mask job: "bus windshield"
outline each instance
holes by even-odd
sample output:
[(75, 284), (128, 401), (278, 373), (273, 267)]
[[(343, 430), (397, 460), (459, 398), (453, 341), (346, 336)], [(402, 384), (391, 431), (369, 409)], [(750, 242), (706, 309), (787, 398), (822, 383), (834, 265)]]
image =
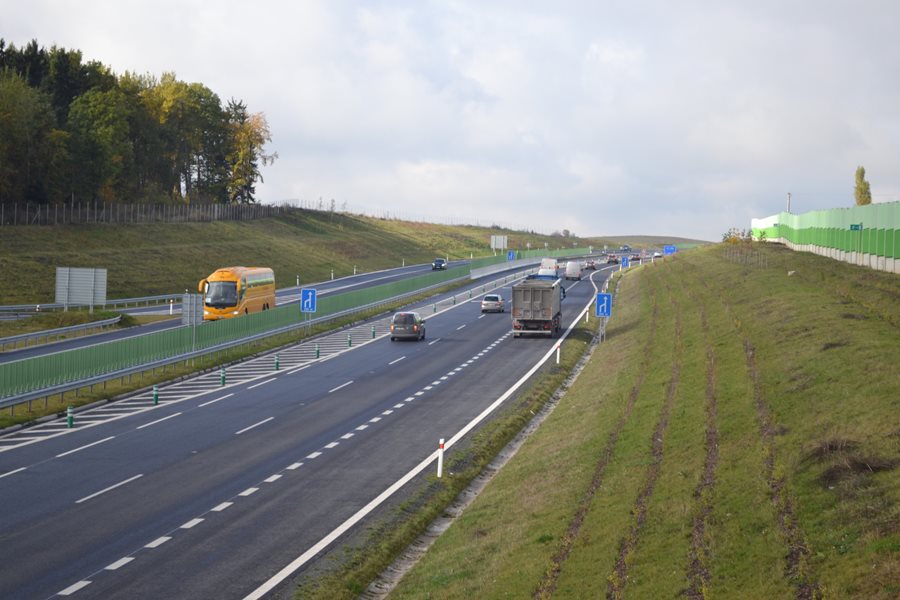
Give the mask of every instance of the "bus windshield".
[(237, 288), (236, 282), (222, 281), (217, 282), (208, 282), (208, 286), (205, 301), (206, 305), (217, 308), (226, 308), (238, 305)]

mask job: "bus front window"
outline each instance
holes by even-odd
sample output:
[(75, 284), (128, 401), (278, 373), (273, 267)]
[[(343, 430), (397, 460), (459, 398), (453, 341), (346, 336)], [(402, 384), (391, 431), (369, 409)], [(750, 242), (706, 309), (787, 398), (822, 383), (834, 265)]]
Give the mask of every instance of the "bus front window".
[(219, 282), (209, 282), (206, 294), (205, 301), (206, 305), (216, 308), (226, 308), (236, 306), (238, 302), (236, 282), (221, 281)]

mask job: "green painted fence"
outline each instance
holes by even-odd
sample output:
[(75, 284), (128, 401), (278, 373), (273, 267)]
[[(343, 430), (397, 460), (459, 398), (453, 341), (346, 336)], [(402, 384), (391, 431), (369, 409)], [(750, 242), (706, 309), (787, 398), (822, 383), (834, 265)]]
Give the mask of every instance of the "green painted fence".
[(752, 219), (751, 227), (753, 238), (783, 243), (795, 250), (812, 252), (839, 260), (894, 273), (900, 272), (900, 201), (845, 208), (813, 211), (799, 215), (785, 212), (761, 219)]

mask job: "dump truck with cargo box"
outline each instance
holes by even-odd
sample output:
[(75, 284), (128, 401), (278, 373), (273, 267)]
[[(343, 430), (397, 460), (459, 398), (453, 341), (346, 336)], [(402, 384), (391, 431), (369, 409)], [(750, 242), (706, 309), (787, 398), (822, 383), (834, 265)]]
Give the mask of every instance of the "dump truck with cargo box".
[(513, 337), (519, 337), (523, 334), (535, 334), (556, 337), (559, 333), (561, 325), (561, 301), (564, 297), (565, 291), (559, 279), (552, 277), (530, 276), (524, 280), (512, 286), (511, 305), (512, 325)]

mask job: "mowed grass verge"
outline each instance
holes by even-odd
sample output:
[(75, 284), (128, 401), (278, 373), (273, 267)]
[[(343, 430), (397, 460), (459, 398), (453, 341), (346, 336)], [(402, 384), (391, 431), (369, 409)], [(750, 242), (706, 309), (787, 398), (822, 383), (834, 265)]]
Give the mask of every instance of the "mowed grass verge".
[(743, 261), (721, 245), (689, 252), (627, 273), (620, 282), (607, 339), (550, 417), (391, 594), (391, 598), (668, 597), (715, 598), (896, 598), (900, 592), (900, 383), (896, 360), (900, 353), (900, 278), (773, 246), (750, 246), (759, 260)]

